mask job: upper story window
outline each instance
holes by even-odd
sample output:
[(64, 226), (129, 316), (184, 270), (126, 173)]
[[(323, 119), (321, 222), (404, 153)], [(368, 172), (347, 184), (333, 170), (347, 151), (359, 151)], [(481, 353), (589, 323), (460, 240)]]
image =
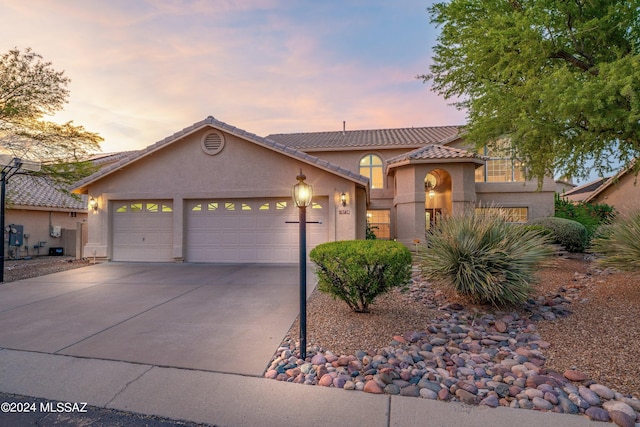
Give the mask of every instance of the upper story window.
[(502, 142), (494, 149), (485, 146), (479, 150), (479, 153), (489, 158), (484, 166), (476, 169), (475, 182), (525, 182), (525, 177), (522, 162), (514, 157), (505, 142)]
[(378, 189), (383, 188), (383, 164), (382, 159), (378, 156), (374, 154), (369, 154), (360, 159), (359, 173), (364, 176), (370, 178), (371, 188), (374, 189)]

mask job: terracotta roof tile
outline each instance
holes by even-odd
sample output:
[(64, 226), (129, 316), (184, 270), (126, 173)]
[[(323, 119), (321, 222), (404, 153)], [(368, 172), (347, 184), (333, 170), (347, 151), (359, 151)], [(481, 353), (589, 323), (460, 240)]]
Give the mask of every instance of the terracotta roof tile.
[(461, 149), (435, 144), (429, 144), (429, 145), (395, 157), (387, 160), (387, 164), (391, 165), (391, 164), (408, 161), (417, 160), (432, 160), (455, 159), (476, 159), (483, 160), (485, 157), (473, 152)]
[(87, 210), (87, 196), (74, 197), (70, 194), (62, 187), (51, 179), (45, 176), (34, 176), (26, 174), (16, 174), (7, 181), (7, 196), (13, 206), (26, 206), (78, 210)]
[(346, 148), (401, 147), (413, 147), (433, 143), (446, 143), (459, 136), (462, 126), (439, 126), (437, 127), (401, 128), (393, 129), (363, 130), (325, 132), (274, 134), (267, 136), (267, 138), (301, 150)]

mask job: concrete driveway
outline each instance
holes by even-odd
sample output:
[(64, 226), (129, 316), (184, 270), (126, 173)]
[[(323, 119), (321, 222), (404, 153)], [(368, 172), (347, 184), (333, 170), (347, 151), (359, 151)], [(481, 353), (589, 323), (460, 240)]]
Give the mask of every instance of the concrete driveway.
[[(0, 285), (0, 348), (99, 359), (254, 376), (262, 376), (268, 362), (298, 314), (298, 267), (294, 265), (241, 265), (134, 263), (105, 263), (36, 278)], [(315, 282), (310, 272), (308, 281), (310, 290)]]

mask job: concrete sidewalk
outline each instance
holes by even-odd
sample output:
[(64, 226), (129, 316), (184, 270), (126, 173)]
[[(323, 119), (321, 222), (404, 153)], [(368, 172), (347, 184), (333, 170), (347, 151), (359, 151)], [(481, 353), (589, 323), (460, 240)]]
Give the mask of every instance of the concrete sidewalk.
[(278, 382), (261, 377), (271, 358), (297, 314), (297, 269), (293, 267), (123, 264), (115, 263), (84, 268), (0, 286), (0, 392), (95, 406), (220, 426), (399, 426), (563, 426), (596, 426), (585, 417), (503, 408), (494, 409), (408, 397), (369, 394), (362, 392)]

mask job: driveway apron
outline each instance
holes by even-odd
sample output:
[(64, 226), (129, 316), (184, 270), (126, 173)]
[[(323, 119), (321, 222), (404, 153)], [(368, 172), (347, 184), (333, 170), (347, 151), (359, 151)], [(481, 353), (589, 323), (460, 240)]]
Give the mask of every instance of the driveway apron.
[[(255, 376), (262, 376), (268, 362), (298, 314), (298, 267), (294, 265), (212, 264), (106, 263), (16, 282), (0, 285), (0, 344), (1, 348), (182, 368)], [(314, 283), (310, 273), (308, 283)]]

